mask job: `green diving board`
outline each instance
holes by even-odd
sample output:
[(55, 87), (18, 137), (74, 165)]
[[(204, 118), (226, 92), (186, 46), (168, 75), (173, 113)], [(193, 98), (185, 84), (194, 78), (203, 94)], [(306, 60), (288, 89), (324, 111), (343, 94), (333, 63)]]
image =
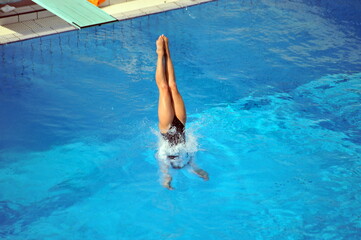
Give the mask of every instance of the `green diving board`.
[(80, 29), (81, 28), (97, 25), (105, 23), (117, 21), (117, 19), (113, 17), (99, 8), (92, 4), (86, 0), (31, 0), (56, 15), (63, 19), (74, 26)]

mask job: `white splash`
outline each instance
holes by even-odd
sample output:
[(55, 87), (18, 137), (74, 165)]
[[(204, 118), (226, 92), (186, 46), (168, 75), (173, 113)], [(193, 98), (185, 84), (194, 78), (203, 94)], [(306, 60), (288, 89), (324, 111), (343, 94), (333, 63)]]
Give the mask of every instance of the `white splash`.
[(198, 150), (198, 145), (197, 138), (191, 130), (186, 130), (185, 133), (186, 139), (185, 143), (175, 145), (171, 145), (168, 141), (166, 141), (158, 131), (152, 131), (157, 135), (158, 141), (158, 143), (156, 157), (159, 162), (159, 163), (168, 165), (169, 167), (169, 161), (168, 156), (179, 156), (179, 158), (183, 161), (188, 163), (189, 159), (194, 158), (195, 155)]

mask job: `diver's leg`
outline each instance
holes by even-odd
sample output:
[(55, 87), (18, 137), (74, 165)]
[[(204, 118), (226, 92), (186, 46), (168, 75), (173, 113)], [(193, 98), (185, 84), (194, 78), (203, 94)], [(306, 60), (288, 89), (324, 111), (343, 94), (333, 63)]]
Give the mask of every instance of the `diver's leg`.
[(167, 132), (173, 120), (174, 116), (174, 111), (171, 94), (169, 90), (169, 86), (165, 74), (165, 67), (163, 62), (165, 53), (164, 46), (164, 41), (161, 35), (156, 42), (158, 59), (157, 57), (156, 77), (155, 75), (157, 85), (159, 90), (158, 114), (159, 122), (159, 128), (162, 133)]
[(163, 38), (165, 46), (165, 56), (166, 72), (166, 76), (168, 81), (168, 85), (170, 90), (173, 101), (173, 105), (174, 111), (175, 116), (184, 124), (186, 123), (186, 110), (184, 102), (181, 95), (178, 90), (176, 82), (174, 69), (173, 64), (171, 58), (168, 41), (168, 38), (164, 35)]

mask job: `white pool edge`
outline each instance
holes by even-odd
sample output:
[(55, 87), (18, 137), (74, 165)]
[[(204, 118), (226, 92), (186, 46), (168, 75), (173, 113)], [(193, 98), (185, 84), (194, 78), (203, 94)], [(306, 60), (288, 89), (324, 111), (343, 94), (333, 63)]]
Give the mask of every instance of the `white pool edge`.
[[(0, 25), (0, 45), (3, 45), (15, 42), (61, 33), (69, 31), (79, 30), (76, 28), (57, 16), (50, 14), (49, 16), (45, 15), (35, 19), (28, 20), (25, 15), (21, 17), (25, 20), (8, 24)], [(101, 5), (103, 10), (113, 16), (119, 21), (128, 20), (134, 18), (150, 15), (173, 10), (192, 6), (214, 1), (216, 0), (166, 0), (158, 1), (140, 0), (124, 1), (124, 0), (119, 3), (113, 4), (109, 4), (109, 1)]]

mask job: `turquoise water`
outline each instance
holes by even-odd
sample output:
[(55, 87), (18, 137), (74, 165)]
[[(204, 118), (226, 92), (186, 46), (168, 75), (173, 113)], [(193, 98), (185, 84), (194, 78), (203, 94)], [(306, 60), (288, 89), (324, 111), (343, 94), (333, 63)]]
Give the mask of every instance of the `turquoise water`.
[[(306, 1), (229, 1), (225, 0), (88, 29), (0, 46), (0, 238), (8, 240), (73, 239), (276, 239), (361, 239), (361, 161), (361, 107), (361, 5), (356, 1), (340, 2)], [(159, 34), (166, 34), (170, 39), (179, 87), (187, 106), (188, 118), (187, 133), (196, 139), (196, 163), (211, 175), (207, 183), (183, 170), (174, 172), (174, 192), (160, 187), (157, 160), (157, 91), (154, 80), (155, 62), (155, 40)]]

